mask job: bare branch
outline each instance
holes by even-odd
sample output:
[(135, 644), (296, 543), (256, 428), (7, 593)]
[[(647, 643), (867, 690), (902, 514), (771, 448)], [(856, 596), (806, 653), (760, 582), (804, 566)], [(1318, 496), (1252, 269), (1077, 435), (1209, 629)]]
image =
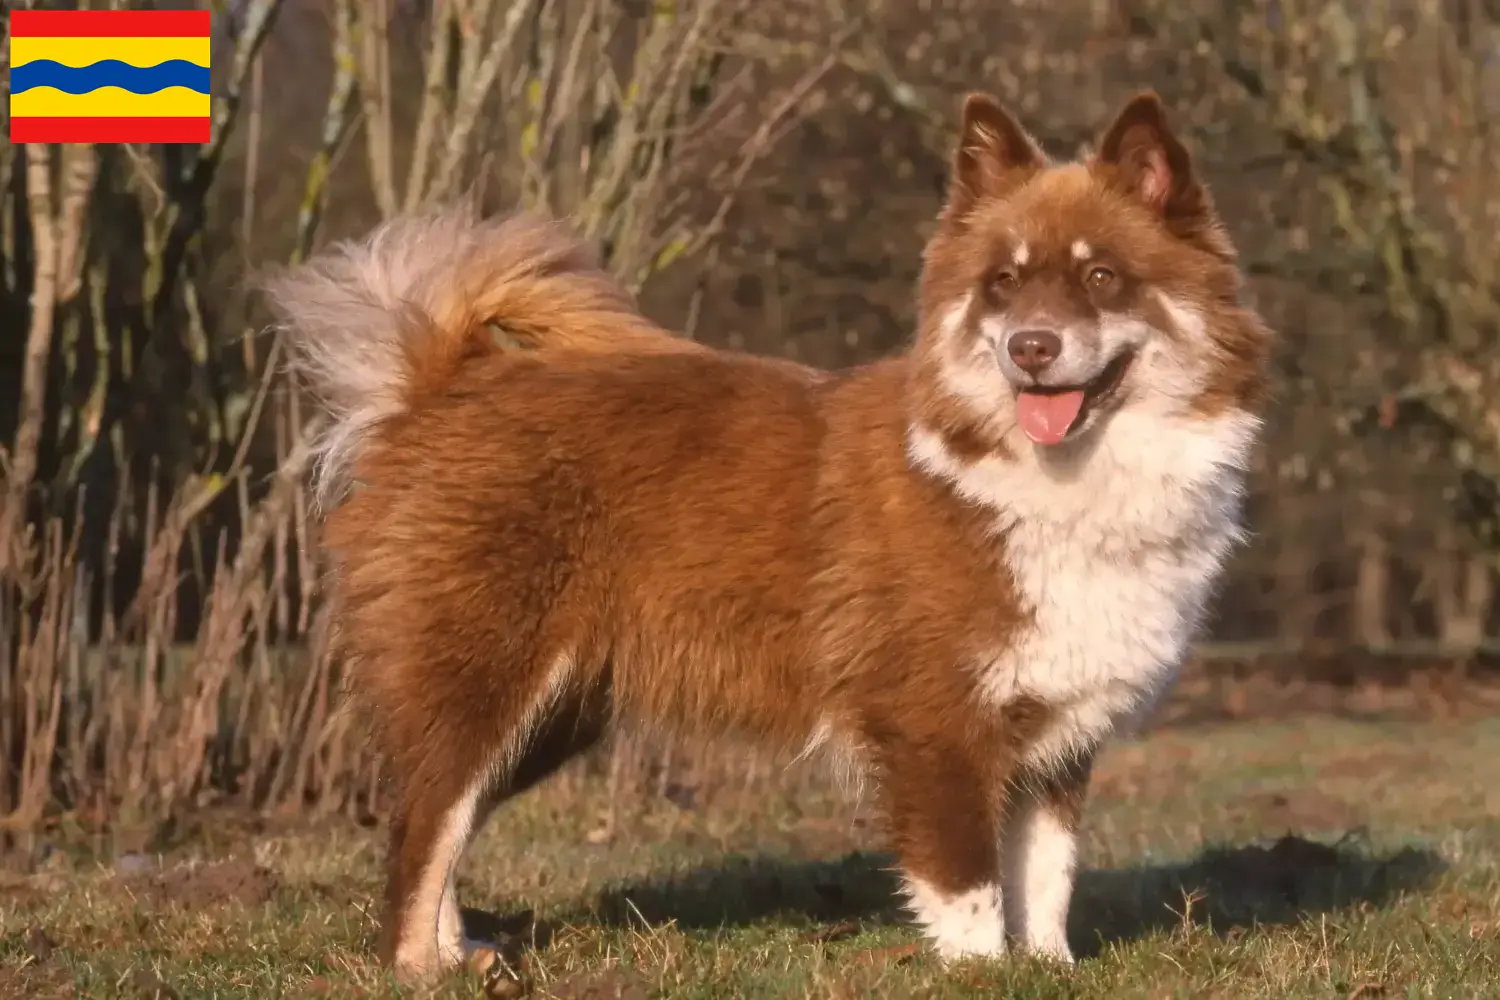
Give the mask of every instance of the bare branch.
[(536, 0), (510, 0), (500, 32), (495, 34), (482, 60), (474, 69), (472, 77), (467, 78), (459, 95), (443, 156), (439, 162), (429, 197), (449, 197), (456, 191), (458, 171), (468, 147), (469, 138), (485, 99), (494, 83), (503, 62)]
[(333, 158), (351, 124), (349, 113), (354, 99), (357, 75), (354, 48), (354, 24), (353, 0), (337, 0), (335, 8), (334, 75), (326, 105), (319, 146), (309, 166), (304, 188), (304, 195), (298, 211), (296, 240), (291, 258), (293, 263), (303, 260), (311, 251), (323, 209)]
[(11, 452), (4, 496), (0, 508), (0, 579), (24, 564), (27, 495), (36, 472), (37, 454), (45, 413), (48, 362), (51, 350), (58, 290), (58, 240), (52, 193), (53, 146), (31, 143), (26, 147), (28, 213), (32, 231), (34, 264), (30, 323), (26, 341), (17, 432)]
[(97, 152), (92, 144), (70, 144), (63, 147), (61, 184), (62, 188), (59, 222), (59, 251), (58, 268), (59, 282), (58, 305), (66, 304), (76, 296), (80, 288), (83, 268), (82, 249), (85, 242), (85, 219), (98, 169)]
[(407, 179), (404, 202), (407, 211), (414, 210), (424, 199), (427, 174), (432, 156), (432, 144), (446, 112), (444, 97), (444, 76), (453, 55), (454, 0), (435, 0), (431, 9), (431, 33), (428, 45), (422, 100)]
[(394, 177), (392, 139), (389, 26), (390, 11), (388, 0), (366, 0), (367, 6), (359, 13), (356, 23), (360, 42), (358, 68), (370, 176), (377, 206), (383, 218), (391, 218), (398, 208)]

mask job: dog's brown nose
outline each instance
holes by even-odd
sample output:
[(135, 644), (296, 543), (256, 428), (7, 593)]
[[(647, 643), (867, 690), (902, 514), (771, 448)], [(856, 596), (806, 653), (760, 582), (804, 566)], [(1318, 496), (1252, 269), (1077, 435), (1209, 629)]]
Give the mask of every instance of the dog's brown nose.
[(1036, 376), (1058, 358), (1062, 350), (1062, 342), (1057, 334), (1046, 330), (1027, 330), (1014, 333), (1007, 342), (1007, 349), (1014, 363), (1026, 373)]

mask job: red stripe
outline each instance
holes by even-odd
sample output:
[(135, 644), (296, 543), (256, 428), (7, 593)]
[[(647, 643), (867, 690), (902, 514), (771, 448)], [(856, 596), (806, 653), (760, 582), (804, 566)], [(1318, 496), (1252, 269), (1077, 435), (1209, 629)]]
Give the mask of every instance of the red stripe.
[(14, 117), (10, 119), (9, 138), (12, 143), (204, 143), (211, 140), (211, 120), (207, 117)]
[(10, 13), (10, 37), (201, 37), (210, 35), (211, 13), (205, 10), (175, 11), (67, 11), (17, 10)]

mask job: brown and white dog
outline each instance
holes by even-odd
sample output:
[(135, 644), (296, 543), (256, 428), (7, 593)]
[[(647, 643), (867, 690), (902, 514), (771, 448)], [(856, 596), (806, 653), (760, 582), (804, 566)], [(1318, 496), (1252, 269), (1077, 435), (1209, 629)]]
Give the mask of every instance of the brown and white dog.
[[(742, 732), (787, 751), (825, 746), (855, 762), (878, 789), (913, 913), (942, 957), (1001, 955), (1009, 936), (1032, 951), (1071, 961), (1065, 926), (1075, 867), (1076, 833), (1091, 763), (1104, 738), (1151, 706), (1172, 679), (1239, 530), (1240, 496), (1266, 389), (1269, 330), (1242, 300), (1235, 251), (1156, 97), (1147, 93), (1128, 102), (1085, 162), (1052, 163), (1008, 112), (984, 95), (967, 98), (949, 199), (924, 258), (918, 335), (909, 354), (835, 374), (696, 346), (655, 328), (556, 224), (526, 218), (481, 222), (458, 210), (402, 218), (272, 281), (270, 290), (302, 373), (330, 410), (320, 455), (341, 649), (400, 788), (389, 844), (386, 955), (405, 974), (458, 963), (466, 947), (452, 880), (466, 843), (497, 803), (544, 778), (618, 722), (711, 733)], [(529, 350), (498, 348), (495, 330)]]

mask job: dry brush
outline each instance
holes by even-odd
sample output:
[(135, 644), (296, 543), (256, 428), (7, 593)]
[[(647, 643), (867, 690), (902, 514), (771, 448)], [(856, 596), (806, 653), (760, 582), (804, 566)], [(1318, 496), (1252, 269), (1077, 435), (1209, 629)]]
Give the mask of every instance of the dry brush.
[[(739, 0), (621, 3), (610, 0), (334, 0), (322, 6), (251, 0), (215, 5), (213, 140), (202, 147), (32, 146), (0, 150), (5, 271), (0, 300), (8, 329), (18, 329), (15, 428), (3, 455), (0, 501), (0, 827), (16, 831), (56, 822), (153, 828), (205, 802), (368, 814), (378, 808), (379, 767), (339, 705), (338, 666), (327, 654), (317, 588), (316, 516), (304, 485), (312, 410), (281, 374), (280, 344), (242, 294), (272, 244), (277, 259), (297, 261), (324, 239), (329, 205), (361, 193), (343, 234), (433, 201), (469, 197), (492, 209), (522, 204), (565, 216), (603, 248), (612, 271), (636, 288), (658, 269), (707, 251), (722, 231), (737, 191), (799, 111), (829, 63), (790, 70), (746, 55), (771, 6)], [(288, 139), (273, 130), (287, 115), (267, 102), (280, 74), (295, 74), (308, 147), (291, 155), (303, 179), (287, 194)], [(777, 0), (782, 17), (795, 24), (795, 2)], [(308, 37), (325, 43), (306, 63)]]

